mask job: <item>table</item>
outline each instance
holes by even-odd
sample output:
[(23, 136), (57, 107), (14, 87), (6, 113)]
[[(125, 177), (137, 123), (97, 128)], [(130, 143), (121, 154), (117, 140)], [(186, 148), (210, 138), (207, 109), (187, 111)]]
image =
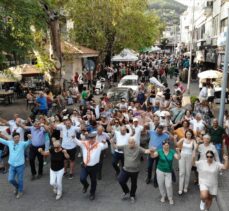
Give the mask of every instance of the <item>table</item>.
[(11, 104), (13, 100), (14, 96), (14, 92), (12, 91), (8, 91), (0, 90), (0, 98), (3, 98), (5, 101), (5, 98), (8, 102), (8, 104)]

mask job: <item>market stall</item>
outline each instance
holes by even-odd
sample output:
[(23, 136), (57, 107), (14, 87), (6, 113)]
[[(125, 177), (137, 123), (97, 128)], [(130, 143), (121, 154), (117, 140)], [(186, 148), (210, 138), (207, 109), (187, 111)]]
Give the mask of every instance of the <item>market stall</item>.
[(43, 73), (39, 68), (34, 65), (28, 64), (25, 64), (21, 65), (17, 65), (19, 66), (9, 68), (9, 69), (13, 74), (17, 75), (21, 75), (22, 78), (21, 83), (23, 87), (27, 89), (38, 90), (42, 90), (45, 86), (44, 74)]
[(133, 53), (135, 52), (129, 49), (124, 49), (121, 53), (112, 57), (111, 61), (114, 62), (134, 62), (138, 60), (138, 57), (136, 53)]
[[(200, 72), (198, 75), (199, 81), (199, 85), (200, 89), (202, 88), (202, 84), (204, 83), (209, 84), (209, 83), (213, 85), (215, 92), (215, 103), (220, 103), (221, 93), (222, 88), (221, 87), (222, 80), (223, 74), (222, 72), (215, 70), (205, 70), (207, 71)], [(227, 88), (226, 93), (225, 103), (228, 103), (229, 101), (229, 92)]]

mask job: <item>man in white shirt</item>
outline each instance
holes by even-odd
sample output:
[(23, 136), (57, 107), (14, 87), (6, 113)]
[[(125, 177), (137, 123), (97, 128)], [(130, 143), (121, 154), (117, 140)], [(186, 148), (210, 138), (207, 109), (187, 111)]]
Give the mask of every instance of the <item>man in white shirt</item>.
[(92, 133), (87, 136), (88, 141), (80, 141), (75, 138), (74, 141), (77, 145), (81, 147), (83, 155), (83, 161), (81, 165), (80, 180), (80, 181), (83, 185), (83, 193), (86, 193), (89, 186), (87, 179), (88, 175), (90, 176), (91, 182), (90, 196), (90, 200), (94, 200), (95, 198), (95, 194), (97, 183), (97, 175), (99, 167), (100, 156), (102, 151), (109, 147), (105, 140), (99, 143), (96, 139), (96, 133)]
[(139, 147), (140, 145), (140, 143), (141, 133), (144, 128), (143, 126), (138, 124), (138, 118), (134, 118), (133, 121), (133, 127), (135, 134), (134, 136), (135, 138), (136, 143)]
[(205, 129), (205, 123), (202, 119), (202, 115), (199, 113), (198, 112), (193, 120), (190, 120), (191, 126), (192, 129), (194, 133), (198, 135), (198, 133)]
[[(133, 132), (131, 128), (128, 128), (129, 132), (127, 134), (127, 130), (126, 126), (122, 126), (120, 130), (121, 131), (115, 131), (115, 136), (114, 136), (117, 148), (119, 146), (127, 145), (128, 143), (129, 138), (132, 136)], [(115, 149), (115, 151), (113, 155), (112, 165), (116, 172), (116, 176), (118, 176), (120, 172), (120, 167), (119, 169), (118, 164), (121, 160), (122, 167), (124, 164), (124, 157), (123, 152), (117, 149)]]
[[(76, 137), (76, 133), (80, 130), (80, 128), (72, 125), (72, 121), (70, 119), (66, 119), (64, 123), (64, 125), (60, 124), (55, 126), (56, 129), (61, 131), (62, 133), (62, 148), (66, 150), (70, 157), (69, 159), (70, 161), (70, 166), (69, 179), (72, 179), (73, 177), (75, 164), (75, 160), (76, 148), (77, 144), (74, 141), (73, 137)], [(67, 172), (68, 160), (66, 160), (65, 163), (65, 173), (64, 173), (66, 176)]]

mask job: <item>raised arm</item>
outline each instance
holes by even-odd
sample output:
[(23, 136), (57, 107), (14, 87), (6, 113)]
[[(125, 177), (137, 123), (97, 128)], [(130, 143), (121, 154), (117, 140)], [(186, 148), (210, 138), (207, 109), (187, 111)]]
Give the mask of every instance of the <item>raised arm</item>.
[(176, 148), (176, 153), (174, 154), (174, 158), (178, 160), (180, 160), (181, 156), (180, 153), (180, 149), (178, 148)]
[(7, 140), (0, 138), (0, 143), (1, 143), (8, 146), (8, 142), (9, 143)]

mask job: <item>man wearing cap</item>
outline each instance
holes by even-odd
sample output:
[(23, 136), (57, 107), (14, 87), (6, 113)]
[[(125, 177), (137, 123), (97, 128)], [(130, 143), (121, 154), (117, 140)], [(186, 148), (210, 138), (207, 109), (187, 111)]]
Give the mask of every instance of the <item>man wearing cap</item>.
[[(64, 148), (66, 150), (70, 157), (69, 159), (70, 161), (70, 166), (69, 179), (73, 179), (74, 170), (75, 164), (75, 160), (76, 148), (77, 144), (74, 142), (74, 138), (72, 137), (76, 137), (76, 133), (81, 129), (79, 127), (75, 126), (72, 125), (72, 121), (67, 117), (64, 117), (64, 125), (60, 124), (58, 125), (54, 125), (54, 128), (58, 130), (62, 131), (62, 138), (63, 136), (62, 143), (62, 148)], [(66, 177), (67, 173), (68, 161), (66, 158), (65, 163), (64, 170), (65, 170), (64, 174)]]
[(94, 200), (95, 199), (95, 195), (97, 183), (97, 175), (99, 167), (100, 156), (102, 151), (109, 147), (106, 141), (98, 142), (96, 139), (96, 133), (90, 133), (87, 137), (87, 141), (79, 141), (78, 139), (74, 138), (74, 142), (79, 146), (81, 147), (83, 155), (83, 161), (81, 165), (80, 180), (83, 186), (83, 193), (86, 193), (89, 186), (87, 179), (88, 175), (90, 176), (91, 182), (90, 196), (90, 200)]
[[(154, 149), (159, 150), (157, 149), (162, 149), (162, 145), (163, 141), (168, 140), (170, 137), (167, 133), (163, 132), (164, 127), (162, 126), (164, 125), (160, 125), (155, 129), (157, 130), (149, 130), (150, 141), (149, 142), (148, 148), (150, 149)], [(149, 184), (151, 180), (152, 176), (153, 165), (154, 161), (156, 162), (155, 165), (155, 169), (156, 171), (156, 167), (158, 160), (153, 158), (150, 155), (148, 158), (148, 167), (147, 165), (148, 172), (146, 180), (146, 184)], [(156, 173), (154, 176), (154, 185), (157, 186)]]

